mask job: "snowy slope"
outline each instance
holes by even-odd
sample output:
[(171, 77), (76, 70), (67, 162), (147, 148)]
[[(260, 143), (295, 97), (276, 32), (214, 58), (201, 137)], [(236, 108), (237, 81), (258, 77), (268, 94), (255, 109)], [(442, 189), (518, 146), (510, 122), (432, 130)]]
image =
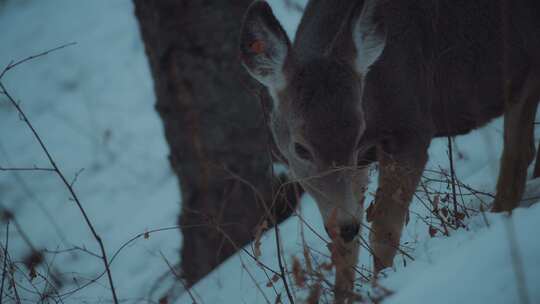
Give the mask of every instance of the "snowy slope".
[[(387, 278), (382, 280), (380, 284), (395, 293), (382, 303), (426, 303), (519, 303), (518, 290), (508, 236), (508, 225), (514, 226), (520, 256), (523, 266), (527, 292), (532, 304), (540, 302), (540, 291), (537, 286), (540, 279), (540, 243), (534, 233), (540, 229), (540, 204), (528, 209), (519, 208), (513, 216), (511, 225), (508, 219), (501, 215), (487, 214), (488, 228), (481, 216), (470, 219), (467, 223), (470, 227), (470, 231), (460, 230), (447, 237), (430, 238), (426, 235), (419, 235), (413, 252), (414, 262), (409, 261), (406, 267), (399, 263), (400, 257), (396, 259), (398, 269), (387, 271)], [(263, 269), (243, 252), (232, 258), (193, 288), (192, 292), (198, 303), (268, 303), (273, 303), (277, 292), (285, 300), (285, 291), (280, 280), (272, 287), (267, 287), (268, 278)], [(299, 235), (293, 231), (302, 224), (296, 217), (281, 225), (285, 257), (295, 256), (302, 258), (302, 245)], [(275, 251), (275, 241), (272, 230), (263, 240), (260, 262), (277, 271), (278, 267)], [(313, 234), (307, 233), (306, 240), (310, 247), (325, 251), (325, 244)], [(309, 207), (304, 212), (304, 218), (314, 219), (318, 214), (313, 202), (302, 202)], [(371, 267), (368, 261), (368, 255), (365, 250), (361, 254), (361, 264)], [(306, 291), (296, 291), (299, 301), (306, 298)], [(189, 295), (185, 294), (177, 303), (189, 303)], [(322, 232), (322, 223), (315, 221), (314, 228)], [(331, 298), (322, 298), (322, 303), (331, 302)], [(360, 293), (366, 295), (366, 285)], [(320, 260), (326, 259), (319, 255)]]

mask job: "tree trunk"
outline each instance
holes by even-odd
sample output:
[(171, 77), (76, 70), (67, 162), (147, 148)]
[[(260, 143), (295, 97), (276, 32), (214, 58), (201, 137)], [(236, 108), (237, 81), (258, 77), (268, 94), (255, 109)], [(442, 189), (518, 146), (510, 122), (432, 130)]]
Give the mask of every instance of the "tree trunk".
[[(182, 225), (183, 243), (181, 250), (181, 263), (182, 273), (188, 285), (192, 285), (244, 245), (253, 239), (255, 229), (266, 214), (260, 196), (269, 204), (272, 200), (272, 181), (265, 120), (258, 100), (250, 90), (255, 87), (239, 63), (237, 56), (237, 45), (242, 16), (251, 0), (220, 1), (168, 0), (153, 1), (145, 0), (134, 0), (136, 14), (152, 72), (156, 97), (156, 108), (163, 121), (166, 139), (170, 148), (170, 163), (179, 180), (182, 197), (182, 208), (178, 223)], [(292, 210), (285, 200), (280, 200), (274, 209), (279, 220), (286, 218)], [(246, 182), (250, 182), (260, 193), (259, 197)]]

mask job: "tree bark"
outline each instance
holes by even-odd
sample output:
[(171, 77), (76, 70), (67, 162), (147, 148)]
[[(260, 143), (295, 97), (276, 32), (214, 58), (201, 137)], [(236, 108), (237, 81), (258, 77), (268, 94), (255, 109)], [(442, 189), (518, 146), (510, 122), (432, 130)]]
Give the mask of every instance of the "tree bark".
[[(191, 286), (241, 247), (253, 239), (255, 229), (265, 216), (264, 200), (268, 205), (272, 200), (272, 181), (265, 120), (259, 103), (251, 90), (256, 87), (237, 60), (237, 45), (242, 17), (251, 0), (219, 1), (172, 0), (151, 1), (147, 0), (134, 0), (136, 14), (152, 72), (156, 97), (156, 108), (163, 122), (166, 139), (170, 148), (169, 160), (173, 170), (178, 175), (182, 199), (182, 209), (179, 218), (183, 236), (183, 245), (181, 249), (181, 269), (186, 282)], [(295, 206), (294, 197), (289, 191), (287, 199), (279, 200), (274, 209), (279, 221), (287, 217)], [(248, 182), (260, 192), (259, 196), (244, 181)], [(292, 208), (286, 203), (291, 199)]]

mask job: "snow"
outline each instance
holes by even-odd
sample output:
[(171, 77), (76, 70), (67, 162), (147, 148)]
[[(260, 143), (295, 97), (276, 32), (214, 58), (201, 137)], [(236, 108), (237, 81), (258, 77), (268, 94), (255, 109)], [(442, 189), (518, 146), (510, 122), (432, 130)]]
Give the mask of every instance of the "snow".
[[(154, 109), (154, 98), (151, 78), (131, 1), (92, 1), (50, 0), (44, 1), (8, 1), (0, 10), (2, 45), (0, 49), (0, 66), (69, 42), (77, 42), (76, 45), (24, 64), (9, 72), (3, 80), (10, 93), (18, 100), (69, 180), (73, 179), (79, 170), (84, 169), (77, 178), (75, 190), (104, 242), (110, 257), (121, 245), (136, 234), (154, 228), (174, 226), (180, 205), (177, 181), (167, 162), (168, 149), (164, 139), (161, 123)], [(79, 246), (95, 252), (99, 250), (80, 213), (57, 177), (50, 173), (0, 172), (1, 208), (13, 211), (16, 220), (37, 249), (61, 250)], [(144, 298), (158, 277), (169, 271), (161, 256), (161, 251), (173, 265), (179, 261), (180, 233), (176, 230), (150, 234), (149, 240), (141, 238), (123, 250), (112, 264), (111, 268), (117, 291), (121, 299)], [(0, 167), (49, 167), (37, 144), (5, 98), (0, 97)], [(64, 277), (66, 284), (61, 292), (68, 292), (103, 270), (102, 260), (76, 250), (68, 254), (50, 254), (46, 256), (47, 263)], [(111, 299), (104, 276), (98, 282), (67, 298), (65, 302), (78, 303), (84, 300), (92, 303)], [(15, 260), (20, 260), (31, 251), (11, 224), (9, 252)], [(0, 233), (5, 235), (5, 224)], [(46, 273), (43, 267), (37, 270)]]
[(473, 223), (479, 225), (468, 232), (461, 230), (449, 238), (428, 240), (424, 242), (423, 249), (416, 250), (415, 261), (410, 266), (397, 272), (382, 283), (386, 287), (399, 292), (383, 303), (424, 303), (428, 299), (437, 299), (437, 303), (519, 303), (518, 289), (515, 277), (515, 266), (511, 256), (509, 236), (509, 225), (515, 226), (515, 233), (512, 237), (516, 238), (522, 262), (528, 294), (533, 303), (537, 303), (540, 298), (540, 290), (536, 287), (540, 279), (540, 242), (530, 235), (539, 228), (538, 220), (540, 216), (540, 205), (536, 204), (529, 209), (518, 208), (510, 219), (505, 216), (488, 214), (489, 229), (482, 223)]
[[(166, 145), (160, 120), (154, 109), (154, 98), (151, 77), (130, 0), (75, 1), (71, 0), (23, 1), (10, 0), (0, 6), (0, 26), (3, 30), (0, 51), (0, 68), (10, 62), (74, 40), (76, 45), (27, 63), (9, 72), (2, 81), (22, 106), (67, 177), (71, 180), (78, 174), (75, 189), (106, 246), (109, 257), (132, 237), (151, 229), (175, 226), (180, 205), (177, 179), (169, 168)], [(393, 269), (388, 269), (379, 284), (392, 292), (382, 303), (519, 303), (516, 264), (511, 249), (518, 249), (530, 303), (540, 303), (540, 243), (534, 232), (540, 230), (540, 204), (517, 209), (510, 218), (503, 215), (476, 213), (464, 219), (465, 228), (450, 231), (450, 236), (429, 236), (427, 222), (434, 226), (437, 222), (428, 217), (429, 210), (415, 198), (411, 207), (411, 219), (404, 231), (402, 242), (414, 261), (399, 255)], [(20, 233), (25, 233), (37, 249), (62, 250), (77, 246), (95, 252), (99, 250), (79, 211), (56, 176), (45, 172), (0, 172), (0, 209), (13, 211), (19, 232), (13, 221), (10, 225), (9, 254), (16, 261), (21, 261), (31, 250)], [(122, 250), (112, 263), (111, 270), (119, 298), (128, 303), (155, 302), (173, 283), (164, 256), (172, 266), (179, 263), (179, 250), (182, 240), (178, 230), (170, 229), (139, 238)], [(261, 238), (261, 255), (256, 263), (246, 252), (237, 253), (191, 289), (198, 303), (273, 303), (279, 293), (283, 302), (288, 302), (282, 281), (266, 286), (273, 274), (258, 263), (278, 271), (274, 229)], [(498, 160), (502, 147), (502, 121), (498, 118), (486, 127), (455, 139), (455, 167), (459, 180), (480, 191), (493, 193), (498, 172)], [(315, 265), (327, 262), (326, 236), (319, 213), (312, 198), (305, 196), (298, 213), (280, 226), (280, 234), (286, 266), (291, 269), (293, 255), (304, 263), (302, 229)], [(32, 136), (5, 98), (0, 95), (0, 167), (47, 167), (48, 163)], [(99, 259), (80, 251), (46, 255), (46, 265), (66, 281), (59, 293), (66, 293), (101, 273), (103, 266)], [(64, 303), (86, 303), (109, 302), (111, 298), (106, 278), (102, 277), (99, 281), (65, 298)], [(286, 8), (281, 0), (268, 1), (292, 38), (300, 17), (299, 12)], [(446, 139), (437, 139), (430, 146), (429, 169), (448, 168)], [(372, 267), (370, 255), (362, 248), (359, 265), (362, 273), (367, 275)], [(526, 198), (540, 197), (540, 180), (531, 180), (528, 185)], [(363, 295), (377, 295), (378, 290), (361, 280), (358, 291)], [(288, 278), (298, 303), (307, 297), (308, 291), (297, 288)], [(21, 296), (30, 303), (37, 301), (35, 294), (20, 289)], [(466, 197), (465, 202), (477, 210), (481, 204), (478, 198)], [(184, 292), (174, 303), (191, 303), (190, 295)], [(0, 242), (5, 243), (6, 224), (0, 226)], [(17, 280), (24, 286), (31, 287), (21, 275)], [(332, 273), (323, 271), (327, 280), (332, 281)], [(321, 303), (331, 302), (330, 296), (323, 296)], [(47, 274), (47, 267), (41, 266), (36, 270)], [(369, 191), (376, 189), (376, 174)], [(33, 283), (43, 287), (43, 282), (36, 278)], [(524, 205), (531, 205), (535, 200), (524, 200)], [(487, 204), (490, 197), (480, 196)], [(252, 244), (245, 251), (253, 252)], [(515, 239), (517, 246), (509, 245)]]

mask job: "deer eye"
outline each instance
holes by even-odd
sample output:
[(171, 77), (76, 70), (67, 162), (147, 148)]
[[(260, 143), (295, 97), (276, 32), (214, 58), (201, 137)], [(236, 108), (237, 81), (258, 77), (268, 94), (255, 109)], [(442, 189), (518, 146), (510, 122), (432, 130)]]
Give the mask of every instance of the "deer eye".
[(376, 148), (375, 147), (371, 147), (368, 149), (363, 151), (359, 151), (358, 155), (357, 166), (360, 167), (365, 167), (369, 165), (377, 160), (376, 152)]
[(297, 156), (302, 159), (305, 160), (309, 161), (313, 160), (313, 157), (310, 151), (304, 146), (298, 143), (295, 143), (294, 145), (294, 149)]

